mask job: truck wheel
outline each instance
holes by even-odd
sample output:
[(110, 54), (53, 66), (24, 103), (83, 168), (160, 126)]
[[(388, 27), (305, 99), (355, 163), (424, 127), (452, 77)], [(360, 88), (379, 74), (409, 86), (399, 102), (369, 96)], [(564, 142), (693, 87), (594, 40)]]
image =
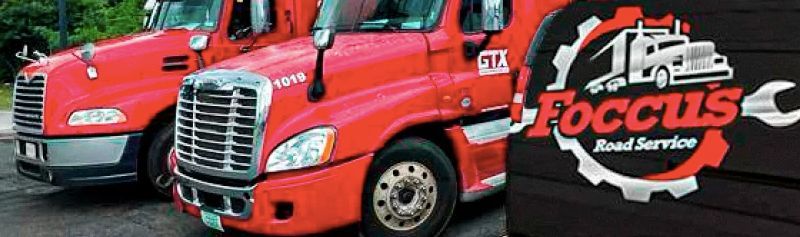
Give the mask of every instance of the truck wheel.
[(365, 184), (362, 202), (362, 232), (367, 236), (437, 236), (443, 231), (452, 214), (455, 207), (457, 196), (457, 178), (454, 168), (445, 153), (433, 143), (427, 140), (419, 138), (409, 138), (398, 141), (379, 154), (373, 162), (369, 170)]
[(174, 135), (175, 123), (172, 122), (167, 125), (159, 129), (153, 137), (149, 144), (146, 155), (146, 168), (145, 173), (150, 186), (161, 196), (165, 198), (172, 198), (172, 185), (174, 182), (174, 178), (168, 168), (168, 163), (170, 151), (174, 146)]
[(656, 85), (659, 89), (663, 89), (667, 87), (669, 84), (670, 78), (670, 74), (666, 67), (661, 67), (656, 71), (655, 76), (654, 74), (655, 78)]

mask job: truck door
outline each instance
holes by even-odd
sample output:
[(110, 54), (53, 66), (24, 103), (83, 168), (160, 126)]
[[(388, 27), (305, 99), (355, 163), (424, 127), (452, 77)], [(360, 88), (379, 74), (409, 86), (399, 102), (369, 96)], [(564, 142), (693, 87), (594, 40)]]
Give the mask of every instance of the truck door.
[(627, 52), (629, 62), (627, 70), (629, 83), (630, 85), (649, 82), (653, 81), (651, 77), (643, 77), (645, 58), (657, 52), (656, 43), (649, 43), (650, 38), (643, 35), (644, 34), (638, 33), (635, 37), (629, 44)]
[[(512, 96), (512, 86), (511, 55), (512, 51), (506, 43), (509, 34), (504, 31), (488, 37), (482, 30), (482, 0), (461, 0), (461, 6), (459, 10), (459, 22), (463, 40), (458, 42), (452, 56), (452, 77), (458, 91), (457, 100), (465, 111), (465, 115), (476, 115), (491, 109), (496, 109), (509, 104)], [(491, 36), (489, 45), (484, 49), (480, 49), (481, 43)], [(506, 7), (506, 23), (510, 19), (511, 11), (510, 7)], [(505, 0), (505, 6), (510, 6), (510, 0)], [(513, 58), (521, 58), (521, 55), (517, 55)]]
[[(512, 67), (521, 64), (522, 52), (513, 59), (510, 55), (515, 51), (506, 44), (511, 35), (504, 31), (488, 37), (482, 30), (482, 0), (456, 0), (448, 3), (450, 9), (455, 9), (448, 14), (444, 29), (426, 35), (430, 43), (433, 79), (439, 88), (441, 96), (440, 109), (445, 120), (460, 120), (459, 126), (450, 131), (456, 140), (461, 139), (464, 145), (459, 145), (460, 170), (464, 171), (462, 181), (463, 189), (467, 192), (479, 192), (490, 186), (497, 186), (492, 180), (503, 179), (506, 143), (504, 139), (510, 125), (507, 110), (512, 97)], [(510, 0), (505, 1), (506, 19), (511, 15)], [(485, 40), (490, 40), (484, 49), (480, 49)], [(444, 70), (446, 73), (436, 73)]]

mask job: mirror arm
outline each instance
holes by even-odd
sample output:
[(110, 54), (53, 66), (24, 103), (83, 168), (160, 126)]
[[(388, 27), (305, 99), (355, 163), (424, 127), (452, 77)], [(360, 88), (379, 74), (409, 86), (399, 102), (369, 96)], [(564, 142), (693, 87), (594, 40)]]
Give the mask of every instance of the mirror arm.
[(79, 55), (74, 51), (71, 54), (78, 59), (87, 66), (93, 66), (92, 61), (87, 60), (82, 57)]
[(485, 32), (486, 36), (486, 37), (482, 39), (479, 43), (472, 42), (470, 41), (466, 41), (464, 45), (465, 54), (466, 58), (471, 59), (476, 58), (482, 51), (486, 50), (486, 49), (491, 41), (492, 36), (497, 32), (487, 32), (489, 31)]
[(247, 45), (241, 47), (240, 50), (242, 53), (246, 53), (251, 51), (257, 42), (258, 35), (257, 35), (253, 33), (251, 42)]
[(203, 69), (205, 66), (204, 60), (202, 55), (201, 52), (202, 51), (194, 51), (197, 53), (197, 57), (198, 69)]
[(485, 32), (486, 36), (482, 41), (478, 48), (478, 51), (476, 52), (480, 53), (482, 51), (486, 50), (492, 38), (497, 32), (496, 32), (489, 31)]
[(292, 34), (294, 33), (294, 23), (292, 20), (292, 12), (288, 10), (286, 10), (284, 14), (285, 14), (286, 21), (289, 29), (289, 33)]
[(325, 87), (323, 83), (323, 76), (324, 70), (323, 66), (325, 49), (318, 49), (317, 52), (316, 65), (313, 78), (311, 84), (308, 88), (308, 93), (307, 95), (309, 102), (318, 102), (325, 94)]

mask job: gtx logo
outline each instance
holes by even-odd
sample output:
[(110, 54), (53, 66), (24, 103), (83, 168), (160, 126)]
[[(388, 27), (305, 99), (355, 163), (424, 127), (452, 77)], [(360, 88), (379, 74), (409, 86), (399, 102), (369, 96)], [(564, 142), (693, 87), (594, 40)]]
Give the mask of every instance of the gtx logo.
[(508, 53), (508, 49), (498, 49), (496, 50), (487, 50), (481, 51), (478, 57), (478, 63), (479, 75), (482, 76), (510, 73), (509, 72), (510, 70), (507, 58)]

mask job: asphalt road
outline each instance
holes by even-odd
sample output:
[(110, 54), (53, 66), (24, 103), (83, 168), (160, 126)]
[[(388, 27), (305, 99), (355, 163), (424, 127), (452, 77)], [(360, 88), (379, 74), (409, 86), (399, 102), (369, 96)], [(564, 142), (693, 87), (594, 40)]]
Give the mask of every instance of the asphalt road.
[[(17, 174), (14, 167), (13, 156), (14, 150), (12, 141), (0, 141), (0, 236), (248, 236), (242, 233), (233, 234), (216, 232), (203, 226), (199, 220), (182, 213), (176, 212), (169, 202), (158, 199), (134, 185), (118, 185), (82, 188), (62, 188), (31, 180)], [(503, 236), (505, 231), (504, 196), (496, 195), (478, 202), (459, 205), (444, 236), (467, 236)], [(351, 226), (325, 233), (326, 236), (357, 236), (357, 227)]]

